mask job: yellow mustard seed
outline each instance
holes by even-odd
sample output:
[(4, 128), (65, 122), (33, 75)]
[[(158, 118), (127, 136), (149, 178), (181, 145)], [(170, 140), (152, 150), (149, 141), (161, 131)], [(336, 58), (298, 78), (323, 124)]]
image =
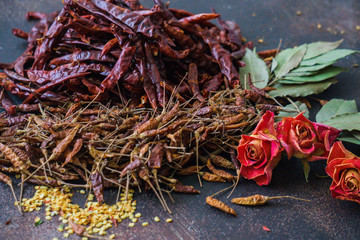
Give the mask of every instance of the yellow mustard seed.
[(167, 223), (171, 223), (173, 220), (171, 218), (167, 218), (166, 221)]
[(135, 216), (136, 218), (140, 218), (141, 217), (141, 213), (136, 213)]
[(66, 238), (70, 237), (69, 236), (69, 233), (67, 232), (62, 235)]
[(82, 237), (81, 240), (88, 240), (88, 237)]
[(53, 218), (50, 216), (46, 216), (45, 219), (47, 220), (51, 220)]
[(57, 239), (59, 238), (56, 237), (52, 238), (52, 240), (59, 240)]
[(130, 227), (134, 227), (135, 225), (136, 224), (132, 222), (127, 225)]
[(114, 239), (116, 235), (115, 234), (111, 234), (109, 237), (110, 239)]
[(142, 226), (146, 227), (144, 226), (148, 226), (149, 223), (147, 222), (143, 222), (142, 225)]
[(156, 222), (160, 222), (160, 221), (159, 217), (155, 216), (157, 217), (154, 217), (154, 221)]
[(80, 190), (81, 195), (82, 194), (85, 194), (85, 190)]
[(37, 216), (34, 220), (35, 223), (37, 223), (41, 221), (41, 218)]

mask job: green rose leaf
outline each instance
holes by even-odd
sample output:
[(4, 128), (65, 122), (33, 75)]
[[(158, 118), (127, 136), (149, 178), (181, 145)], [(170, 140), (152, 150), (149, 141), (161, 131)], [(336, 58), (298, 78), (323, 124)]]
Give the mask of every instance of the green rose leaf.
[(308, 161), (305, 159), (301, 159), (301, 161), (303, 169), (306, 182), (308, 182), (308, 178), (310, 170), (310, 167)]

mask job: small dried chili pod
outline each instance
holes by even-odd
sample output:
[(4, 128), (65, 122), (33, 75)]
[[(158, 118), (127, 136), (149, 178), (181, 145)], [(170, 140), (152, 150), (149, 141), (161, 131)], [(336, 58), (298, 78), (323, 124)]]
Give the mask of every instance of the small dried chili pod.
[(207, 172), (205, 172), (202, 176), (203, 179), (210, 182), (226, 182), (226, 180), (225, 180), (219, 176), (218, 175)]
[(234, 209), (233, 209), (221, 201), (210, 196), (209, 195), (206, 199), (206, 203), (211, 206), (223, 211), (232, 215), (237, 216), (237, 214)]
[(215, 155), (211, 154), (210, 156), (211, 162), (215, 165), (219, 167), (224, 167), (222, 168), (230, 169), (234, 170), (235, 168), (232, 162), (228, 160), (221, 156), (217, 155)]
[(209, 158), (207, 164), (208, 165), (206, 165), (209, 170), (213, 173), (228, 181), (231, 181), (235, 179), (235, 177), (231, 174), (225, 171), (217, 169), (211, 164), (211, 160)]
[(200, 191), (196, 189), (192, 186), (190, 186), (184, 185), (180, 183), (177, 183), (173, 185), (173, 189), (175, 192), (184, 193), (195, 194), (199, 194), (200, 192)]

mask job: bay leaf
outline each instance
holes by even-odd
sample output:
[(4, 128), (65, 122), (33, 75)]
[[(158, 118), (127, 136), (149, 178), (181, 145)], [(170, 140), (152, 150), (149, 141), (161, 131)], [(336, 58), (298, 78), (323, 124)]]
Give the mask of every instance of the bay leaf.
[[(304, 112), (304, 116), (307, 118), (309, 117), (309, 111), (305, 103), (299, 102), (301, 101), (297, 101), (293, 104), (291, 103), (285, 106), (283, 110), (281, 110), (277, 116), (278, 117), (290, 117), (298, 115), (299, 113), (294, 105), (295, 104), (300, 111), (300, 112)], [(294, 111), (291, 111), (292, 110)]]
[(277, 67), (278, 63), (275, 59), (276, 58), (272, 59), (271, 70), (271, 72), (274, 72), (274, 69)]
[(328, 62), (323, 64), (319, 64), (310, 66), (298, 67), (292, 70), (290, 73), (305, 72), (309, 72), (318, 71), (327, 67), (335, 63), (337, 61), (331, 61), (333, 62)]
[(315, 42), (308, 44), (308, 47), (305, 55), (303, 59), (305, 60), (313, 58), (319, 56), (337, 48), (343, 41), (343, 39), (341, 39), (341, 40), (333, 42), (327, 42), (321, 41)]
[(323, 64), (339, 60), (340, 59), (357, 52), (359, 51), (357, 51), (346, 49), (336, 49), (329, 52), (314, 58), (302, 61), (300, 64), (300, 66), (311, 66), (317, 64)]
[(316, 117), (316, 122), (323, 122), (337, 116), (348, 113), (354, 113), (358, 112), (358, 111), (355, 100), (334, 99), (332, 99), (323, 106), (317, 114)]
[(360, 130), (360, 112), (356, 112), (358, 113), (351, 113), (339, 115), (337, 116), (322, 122), (323, 124), (331, 126), (339, 129), (352, 131), (353, 130)]
[(281, 65), (285, 64), (288, 59), (297, 51), (297, 48), (289, 48), (285, 49), (279, 52), (277, 56), (274, 58), (278, 65), (280, 64)]
[[(251, 79), (254, 85), (258, 88), (262, 88), (266, 87), (269, 80), (269, 70), (264, 61), (260, 58), (258, 56), (255, 51), (256, 50), (252, 51), (251, 50), (247, 48), (246, 53), (243, 59), (242, 60), (246, 65), (245, 67), (241, 67), (239, 71), (240, 78), (244, 80), (244, 79), (248, 79), (248, 75), (250, 72)], [(243, 82), (243, 86), (245, 86), (249, 84), (247, 84)]]
[(278, 78), (280, 78), (290, 72), (290, 71), (298, 66), (302, 60), (306, 52), (306, 44), (294, 49), (296, 49), (296, 51), (294, 51), (292, 55), (286, 57), (285, 62), (281, 63), (278, 60), (278, 64), (277, 66), (274, 70), (275, 76)]
[(280, 79), (280, 83), (296, 84), (300, 84), (310, 82), (317, 82), (325, 80), (333, 77), (346, 70), (346, 69), (340, 67), (332, 66), (325, 69), (324, 69), (313, 75), (307, 76), (285, 76), (284, 79)]
[(318, 94), (322, 92), (332, 85), (333, 84), (337, 82), (337, 80), (335, 79), (330, 79), (325, 81), (313, 83), (306, 83), (301, 85), (293, 84), (283, 84), (279, 83), (274, 85), (276, 89), (269, 92), (269, 94), (273, 97), (285, 96), (302, 97), (314, 94)]

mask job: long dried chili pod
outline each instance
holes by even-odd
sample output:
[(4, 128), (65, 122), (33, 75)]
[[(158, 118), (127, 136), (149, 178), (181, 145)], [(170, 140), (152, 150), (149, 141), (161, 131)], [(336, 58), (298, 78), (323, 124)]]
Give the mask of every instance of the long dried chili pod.
[(241, 205), (253, 206), (257, 206), (266, 204), (269, 201), (275, 199), (280, 199), (287, 198), (304, 201), (310, 201), (305, 199), (289, 196), (277, 196), (271, 197), (257, 194), (255, 195), (250, 196), (246, 197), (234, 198), (230, 201), (233, 203)]

